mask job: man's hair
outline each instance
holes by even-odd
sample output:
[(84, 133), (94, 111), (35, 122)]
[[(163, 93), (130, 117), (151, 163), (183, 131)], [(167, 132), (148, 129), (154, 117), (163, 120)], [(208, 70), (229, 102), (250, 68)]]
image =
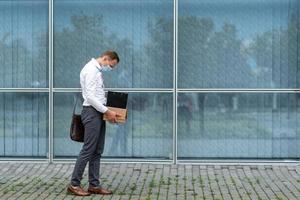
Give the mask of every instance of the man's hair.
[(114, 51), (104, 51), (106, 52), (102, 53), (100, 57), (102, 57), (106, 55), (108, 56), (113, 60), (117, 60), (118, 64), (120, 60), (119, 61), (119, 57), (118, 54)]

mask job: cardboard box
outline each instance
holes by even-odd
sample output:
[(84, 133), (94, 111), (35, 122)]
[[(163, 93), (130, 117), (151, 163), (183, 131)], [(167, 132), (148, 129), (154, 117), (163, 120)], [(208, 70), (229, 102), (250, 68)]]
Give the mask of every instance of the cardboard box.
[[(125, 123), (125, 122), (127, 118), (127, 105), (128, 93), (111, 91), (108, 91), (107, 94), (107, 108), (121, 115), (122, 116), (117, 117), (116, 120), (117, 123)], [(107, 117), (105, 113), (103, 116), (104, 121), (105, 120), (107, 120)]]

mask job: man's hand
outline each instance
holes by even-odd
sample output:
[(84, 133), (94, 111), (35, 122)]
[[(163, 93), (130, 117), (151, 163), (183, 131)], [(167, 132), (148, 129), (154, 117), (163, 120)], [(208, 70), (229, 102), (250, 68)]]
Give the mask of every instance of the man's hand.
[(117, 121), (116, 122), (117, 117), (121, 116), (121, 115), (113, 111), (108, 109), (105, 113), (107, 116), (108, 121), (111, 123), (116, 123)]

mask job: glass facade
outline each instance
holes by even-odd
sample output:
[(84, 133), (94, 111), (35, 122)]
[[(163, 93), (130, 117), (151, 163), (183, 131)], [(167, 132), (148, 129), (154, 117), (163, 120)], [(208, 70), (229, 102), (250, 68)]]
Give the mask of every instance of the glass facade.
[[(78, 80), (79, 73), (82, 67), (92, 56), (96, 57), (105, 49), (113, 49), (118, 52), (122, 62), (118, 66), (118, 70), (105, 76), (106, 85), (110, 87), (123, 88), (173, 88), (173, 1), (168, 0), (164, 1), (156, 0), (147, 1), (119, 0), (110, 1), (104, 0), (97, 1), (93, 0), (54, 0), (54, 87), (59, 88), (76, 88), (80, 87)], [(66, 74), (69, 78), (65, 80)]]
[(48, 1), (42, 0), (31, 1), (23, 0), (1, 1), (0, 2), (0, 61), (1, 65), (0, 76), (1, 77), (0, 84), (0, 88), (44, 88), (48, 87), (48, 6)]
[(46, 157), (48, 150), (48, 94), (44, 93), (23, 93), (0, 93), (0, 109), (1, 113), (0, 122), (0, 157)]
[[(69, 139), (69, 130), (74, 102), (76, 97), (80, 96), (79, 72), (92, 57), (98, 57), (101, 52), (110, 49), (117, 51), (121, 61), (115, 70), (104, 75), (106, 90), (129, 92), (128, 119), (126, 124), (108, 124), (103, 157), (117, 159), (163, 160), (173, 162), (180, 160), (225, 159), (300, 159), (300, 151), (296, 148), (300, 142), (298, 127), (299, 101), (299, 45), (300, 1), (294, 0), (98, 0), (0, 0), (0, 148), (0, 159), (17, 158), (42, 158), (51, 160), (72, 159), (78, 156), (82, 143), (77, 143)], [(81, 113), (80, 104), (75, 111)]]
[(298, 65), (299, 55), (298, 49), (299, 45), (298, 39), (299, 35), (299, 0), (211, 0), (179, 0), (178, 39), (178, 88), (220, 88), (224, 89), (229, 88), (299, 88), (299, 69)]
[[(155, 158), (164, 159), (168, 159), (172, 158), (172, 133), (173, 135), (172, 122), (173, 115), (172, 108), (172, 93), (138, 93), (134, 92), (129, 94), (128, 105), (128, 112), (126, 124), (113, 124), (107, 123), (106, 132), (106, 140), (104, 154), (106, 157), (129, 158), (147, 158), (151, 159)], [(64, 158), (72, 156), (77, 156), (82, 144), (71, 141), (68, 134), (70, 123), (70, 113), (72, 113), (75, 102), (76, 96), (78, 97), (81, 94), (67, 93), (57, 93), (54, 97), (54, 154), (55, 158)], [(80, 105), (75, 110), (77, 114), (82, 110)]]
[(178, 97), (178, 158), (246, 158), (250, 159), (269, 158), (299, 158), (300, 152), (298, 147), (300, 143), (299, 107), (300, 103), (300, 94), (278, 93), (180, 93)]

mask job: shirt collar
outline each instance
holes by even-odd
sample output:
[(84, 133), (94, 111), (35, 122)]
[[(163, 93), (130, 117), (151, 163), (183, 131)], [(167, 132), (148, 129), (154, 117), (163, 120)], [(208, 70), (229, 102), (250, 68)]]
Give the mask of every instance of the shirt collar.
[(92, 58), (92, 61), (95, 66), (99, 69), (101, 69), (101, 67), (97, 60), (94, 58)]

